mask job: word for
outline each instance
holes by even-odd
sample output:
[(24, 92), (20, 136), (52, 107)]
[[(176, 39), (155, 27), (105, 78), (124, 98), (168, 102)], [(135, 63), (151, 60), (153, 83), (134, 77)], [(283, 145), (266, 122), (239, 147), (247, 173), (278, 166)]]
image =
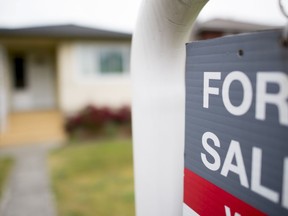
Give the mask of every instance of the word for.
[[(285, 73), (281, 72), (257, 72), (256, 77), (256, 85), (255, 96), (253, 94), (253, 86), (248, 76), (244, 73), (240, 71), (233, 71), (226, 76), (223, 82), (222, 89), (222, 100), (225, 107), (227, 111), (236, 116), (241, 116), (248, 112), (252, 104), (253, 98), (255, 97), (255, 118), (259, 120), (265, 120), (267, 115), (266, 110), (267, 104), (275, 105), (278, 109), (279, 123), (283, 125), (288, 126), (288, 77)], [(210, 80), (221, 80), (221, 72), (204, 72), (203, 95), (203, 108), (209, 108), (209, 101), (210, 95), (219, 95), (219, 88), (210, 86)], [(234, 81), (238, 81), (242, 85), (243, 93), (243, 98), (240, 105), (233, 105), (229, 94), (231, 85)], [(269, 84), (277, 85), (279, 90), (278, 92), (267, 92), (267, 88)]]

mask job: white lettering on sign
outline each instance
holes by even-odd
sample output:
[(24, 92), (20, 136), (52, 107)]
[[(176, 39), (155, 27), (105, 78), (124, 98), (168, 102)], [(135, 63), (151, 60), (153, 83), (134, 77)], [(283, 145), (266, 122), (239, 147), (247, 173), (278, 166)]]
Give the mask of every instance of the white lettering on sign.
[(207, 132), (203, 134), (202, 139), (202, 143), (205, 150), (213, 157), (214, 161), (213, 163), (210, 163), (207, 158), (206, 155), (207, 154), (201, 153), (201, 158), (203, 162), (207, 168), (213, 171), (215, 171), (219, 169), (221, 165), (221, 160), (219, 155), (216, 150), (209, 145), (207, 141), (210, 139), (214, 142), (213, 143), (216, 147), (220, 147), (220, 142), (217, 136), (214, 134), (210, 132)]
[[(288, 126), (288, 105), (287, 101), (288, 97), (288, 78), (286, 74), (279, 72), (258, 72), (257, 75), (257, 79), (256, 92), (258, 92), (261, 94), (256, 97), (256, 119), (263, 120), (265, 120), (266, 116), (266, 104), (273, 104), (277, 106), (279, 114), (279, 120), (280, 124), (282, 124), (286, 126)], [(267, 93), (266, 91), (268, 83), (273, 84), (277, 84), (279, 88), (279, 89), (278, 93)]]
[[(225, 205), (224, 207), (225, 209), (225, 215), (227, 216), (231, 216), (231, 212), (229, 207)], [(235, 211), (234, 216), (241, 216), (241, 214), (240, 214), (236, 212)]]
[[(252, 85), (248, 77), (242, 72), (238, 71), (234, 71), (234, 72), (229, 73), (224, 80), (222, 90), (222, 97), (225, 108), (232, 114), (237, 116), (245, 114), (249, 109), (251, 105), (253, 96)], [(230, 87), (230, 85), (235, 81), (239, 81), (241, 84), (243, 88), (243, 93), (244, 93), (242, 101), (240, 105), (239, 106), (235, 106), (231, 103), (229, 95)]]
[[(244, 188), (249, 188), (249, 184), (246, 171), (240, 144), (237, 140), (231, 140), (220, 173), (223, 177), (228, 177), (229, 172), (232, 172), (239, 176), (240, 183)], [(275, 203), (279, 203), (279, 193), (261, 184), (262, 164), (262, 150), (257, 147), (252, 147), (251, 170), (251, 190), (256, 193), (265, 198)], [(221, 143), (218, 137), (214, 133), (210, 132), (205, 132), (202, 136), (202, 145), (206, 152), (201, 154), (201, 159), (204, 165), (210, 170), (214, 171), (218, 171), (221, 167), (221, 158), (217, 151), (213, 146), (221, 149)], [(285, 157), (283, 162), (284, 166), (283, 170), (282, 189), (282, 203), (281, 203), (284, 208), (288, 209), (288, 157)], [(212, 157), (214, 162), (209, 162), (208, 157)], [(233, 164), (233, 159), (235, 159), (236, 164)]]
[(203, 107), (208, 108), (209, 108), (209, 94), (219, 95), (219, 89), (215, 87), (210, 87), (209, 82), (211, 80), (220, 80), (221, 78), (221, 72), (204, 72), (203, 95)]
[(253, 147), (252, 152), (252, 158), (253, 158), (252, 162), (251, 181), (251, 190), (261, 195), (267, 199), (273, 202), (277, 203), (279, 200), (279, 194), (276, 192), (262, 185), (261, 184), (261, 180), (262, 160), (262, 150), (259, 148)]
[[(239, 142), (234, 140), (231, 140), (227, 154), (221, 171), (221, 175), (227, 177), (229, 172), (233, 172), (238, 175), (239, 175), (241, 185), (247, 188), (249, 187), (248, 182), (248, 180), (244, 164), (244, 162), (240, 146)], [(233, 159), (234, 157), (236, 161), (236, 165), (235, 165), (232, 163)]]
[[(278, 115), (279, 123), (283, 125), (288, 126), (288, 77), (285, 73), (281, 72), (257, 72), (256, 81), (255, 104), (255, 118), (259, 120), (265, 120), (267, 116), (266, 109), (268, 104), (276, 106), (278, 110)], [(239, 116), (243, 115), (248, 112), (251, 106), (253, 99), (253, 90), (251, 82), (248, 77), (245, 73), (238, 71), (233, 71), (226, 76), (223, 82), (222, 89), (222, 99), (224, 106), (228, 112), (235, 116)], [(221, 80), (221, 72), (204, 72), (203, 89), (203, 108), (209, 108), (209, 95), (219, 95), (219, 87), (211, 87), (210, 82), (212, 80)], [(238, 106), (232, 104), (229, 93), (231, 84), (235, 81), (239, 81), (242, 86), (243, 92), (243, 98), (241, 102)], [(270, 84), (277, 85), (280, 90), (276, 93), (271, 93), (267, 92), (267, 86)]]
[(282, 185), (283, 189), (282, 206), (283, 206), (288, 209), (288, 158), (287, 156), (284, 160), (284, 162), (283, 173), (286, 175), (283, 175), (283, 183)]

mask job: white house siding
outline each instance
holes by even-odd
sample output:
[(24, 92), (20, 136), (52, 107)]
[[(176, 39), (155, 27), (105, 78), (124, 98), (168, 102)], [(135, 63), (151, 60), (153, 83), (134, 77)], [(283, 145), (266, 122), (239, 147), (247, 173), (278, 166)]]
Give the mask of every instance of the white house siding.
[(8, 99), (8, 95), (7, 97), (8, 91), (8, 86), (6, 85), (8, 80), (7, 73), (7, 63), (6, 58), (7, 60), (6, 52), (5, 48), (0, 45), (0, 133), (4, 131), (7, 125), (8, 105), (9, 104)]
[[(131, 89), (129, 67), (126, 70), (124, 74), (102, 74), (98, 73), (92, 74), (86, 73), (83, 68), (83, 59), (89, 58), (89, 55), (83, 55), (83, 48), (86, 49), (96, 50), (104, 47), (120, 47), (121, 49), (130, 50), (130, 43), (120, 42), (97, 42), (68, 42), (60, 45), (57, 51), (58, 59), (59, 85), (59, 100), (60, 108), (67, 114), (73, 113), (90, 104), (99, 106), (118, 107), (125, 105), (130, 105), (131, 101)], [(90, 59), (90, 63), (94, 61)]]

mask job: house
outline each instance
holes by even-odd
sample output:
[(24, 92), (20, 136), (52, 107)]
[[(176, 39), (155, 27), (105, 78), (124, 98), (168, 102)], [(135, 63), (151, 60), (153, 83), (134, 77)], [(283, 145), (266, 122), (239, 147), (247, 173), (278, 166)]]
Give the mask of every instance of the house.
[[(223, 36), (250, 32), (262, 30), (274, 29), (278, 27), (276, 26), (272, 26), (254, 23), (228, 19), (215, 18), (204, 22), (199, 23), (199, 22), (194, 25), (191, 35), (191, 41), (197, 40), (201, 40), (210, 39)], [(278, 28), (280, 27), (279, 25)]]
[[(60, 25), (58, 26), (48, 26), (12, 29), (0, 29), (0, 146), (15, 144), (55, 141), (59, 142), (65, 140), (65, 134), (63, 130), (63, 120), (66, 115), (71, 115), (90, 103), (101, 106), (118, 107), (131, 104), (131, 89), (129, 71), (129, 63), (132, 34), (108, 31), (100, 29), (90, 28), (74, 25)], [(275, 28), (275, 27), (222, 19), (215, 19), (195, 25), (191, 35), (191, 40), (207, 39), (232, 34)]]
[(63, 116), (72, 114), (89, 104), (93, 104), (101, 106), (119, 107), (125, 105), (129, 105), (131, 100), (130, 93), (129, 65), (131, 40), (131, 34), (104, 30), (73, 25), (60, 25), (56, 26), (47, 26), (11, 29), (0, 29), (0, 146), (15, 144), (55, 141), (62, 141), (66, 138), (63, 129)]

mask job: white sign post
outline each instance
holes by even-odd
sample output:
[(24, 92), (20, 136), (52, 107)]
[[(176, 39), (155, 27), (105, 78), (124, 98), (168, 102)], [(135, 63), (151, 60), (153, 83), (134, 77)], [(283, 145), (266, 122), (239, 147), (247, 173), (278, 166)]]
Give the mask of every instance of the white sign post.
[(136, 212), (137, 216), (182, 216), (183, 194), (184, 147), (184, 103), (185, 97), (184, 76), (185, 54), (185, 44), (188, 40), (192, 25), (198, 14), (202, 8), (207, 2), (206, 0), (144, 0), (141, 9), (135, 33), (133, 36), (132, 55), (133, 103), (133, 132), (134, 154), (135, 185), (136, 191)]

